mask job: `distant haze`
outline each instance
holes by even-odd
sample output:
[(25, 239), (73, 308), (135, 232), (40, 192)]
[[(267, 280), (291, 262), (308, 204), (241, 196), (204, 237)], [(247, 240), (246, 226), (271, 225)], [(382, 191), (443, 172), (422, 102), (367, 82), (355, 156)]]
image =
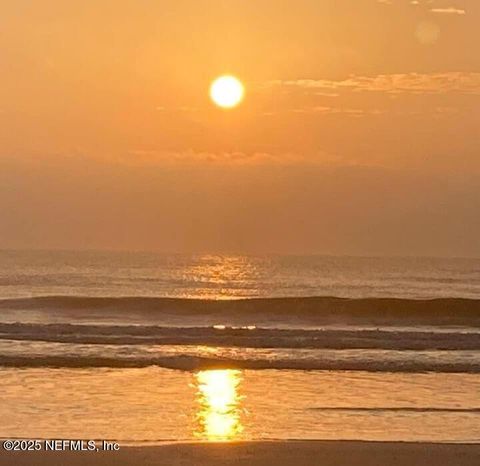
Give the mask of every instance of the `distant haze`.
[[(380, 255), (480, 256), (480, 53), (480, 2), (463, 0), (404, 1), (400, 0), (305, 0), (289, 1), (267, 0), (248, 2), (237, 0), (110, 0), (80, 1), (3, 2), (0, 7), (0, 248), (127, 249), (178, 252), (211, 252)], [(223, 73), (233, 73), (245, 83), (246, 98), (238, 108), (227, 111), (215, 107), (207, 96), (210, 82)]]

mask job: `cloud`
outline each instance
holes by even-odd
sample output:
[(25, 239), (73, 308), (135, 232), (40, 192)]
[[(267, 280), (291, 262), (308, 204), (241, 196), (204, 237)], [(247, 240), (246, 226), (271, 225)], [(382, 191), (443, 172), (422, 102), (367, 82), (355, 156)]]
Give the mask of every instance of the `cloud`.
[(268, 84), (297, 88), (310, 89), (318, 93), (319, 90), (343, 90), (357, 92), (366, 91), (381, 92), (394, 94), (403, 93), (426, 94), (443, 94), (453, 92), (480, 95), (480, 73), (468, 72), (447, 72), (443, 73), (411, 73), (385, 74), (374, 76), (352, 76), (343, 80), (314, 79), (282, 80), (272, 81)]
[(180, 151), (147, 150), (139, 149), (130, 151), (124, 156), (120, 158), (121, 161), (130, 164), (138, 164), (142, 165), (149, 164), (156, 165), (160, 164), (189, 165), (200, 163), (223, 164), (232, 165), (230, 164), (240, 165), (272, 162), (280, 159), (286, 162), (296, 157), (289, 154), (281, 157), (267, 153), (259, 152), (248, 153), (239, 151), (235, 152), (212, 152), (188, 150)]
[(369, 115), (379, 115), (385, 113), (377, 109), (369, 110), (354, 108), (333, 107), (327, 106), (315, 106), (311, 107), (293, 109), (292, 112), (297, 113), (309, 114), (332, 115), (345, 115), (349, 116), (358, 117)]
[(431, 12), (435, 13), (446, 14), (466, 15), (466, 10), (453, 7), (449, 7), (447, 8), (434, 8), (430, 10)]
[[(457, 8), (452, 6), (450, 7), (436, 7), (430, 8), (430, 12), (442, 14), (449, 14), (464, 15), (466, 14), (466, 10), (462, 8)], [(428, 8), (433, 5), (435, 0), (424, 0), (423, 5), (420, 0), (409, 0), (409, 4), (413, 6), (425, 5)], [(377, 0), (377, 3), (388, 5), (393, 5), (395, 4), (394, 0)], [(395, 3), (399, 5), (399, 2)]]
[(130, 166), (158, 166), (175, 168), (188, 167), (200, 167), (204, 168), (208, 166), (229, 167), (268, 166), (272, 165), (281, 166), (308, 165), (333, 166), (348, 164), (338, 155), (320, 151), (306, 154), (283, 152), (279, 153), (257, 152), (212, 152), (196, 151), (191, 149), (183, 151), (169, 151), (136, 149), (114, 158), (119, 164)]

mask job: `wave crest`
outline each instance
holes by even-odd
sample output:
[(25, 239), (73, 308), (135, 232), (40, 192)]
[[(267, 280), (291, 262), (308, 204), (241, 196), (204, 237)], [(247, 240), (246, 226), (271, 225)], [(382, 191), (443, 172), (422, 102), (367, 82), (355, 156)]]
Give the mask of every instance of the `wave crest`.
[(148, 297), (93, 297), (71, 296), (45, 296), (40, 297), (0, 300), (0, 309), (9, 310), (50, 312), (58, 314), (77, 315), (88, 311), (90, 315), (110, 313), (119, 316), (133, 313), (147, 317), (159, 317), (171, 315), (178, 317), (190, 317), (214, 319), (239, 318), (267, 319), (318, 324), (359, 322), (381, 325), (386, 325), (400, 322), (406, 324), (451, 325), (470, 325), (480, 327), (480, 299), (445, 298), (423, 300), (386, 298), (372, 298), (356, 299), (329, 297), (275, 298), (259, 298), (232, 300), (212, 300)]
[(39, 341), (61, 343), (127, 345), (200, 345), (222, 347), (334, 349), (381, 349), (404, 350), (480, 350), (480, 333), (408, 331), (345, 329), (347, 330), (327, 329), (317, 330), (246, 328), (178, 327), (144, 326), (79, 325), (69, 324), (24, 324), (18, 323), (10, 324), (0, 323), (0, 340)]
[(14, 356), (0, 355), (0, 366), (20, 368), (48, 367), (53, 368), (142, 368), (152, 366), (185, 371), (191, 371), (221, 369), (281, 370), (301, 370), (305, 371), (324, 370), (407, 373), (435, 372), (452, 373), (480, 373), (480, 363), (458, 363), (407, 361), (400, 364), (396, 361), (334, 361), (330, 359), (305, 360), (299, 359), (271, 360), (267, 359), (239, 360), (231, 358), (209, 358), (185, 355), (155, 357), (127, 358), (52, 356)]

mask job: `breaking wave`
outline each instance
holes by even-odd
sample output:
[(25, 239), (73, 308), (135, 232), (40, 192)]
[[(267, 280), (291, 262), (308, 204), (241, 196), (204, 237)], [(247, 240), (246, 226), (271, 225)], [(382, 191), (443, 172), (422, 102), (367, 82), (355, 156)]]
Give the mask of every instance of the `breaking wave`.
[(247, 328), (211, 327), (167, 327), (144, 325), (91, 325), (0, 323), (0, 340), (37, 341), (63, 343), (110, 345), (200, 345), (222, 347), (267, 348), (334, 349), (378, 349), (401, 350), (480, 350), (480, 332), (465, 333), (461, 332), (408, 331), (347, 329), (272, 329), (251, 327)]
[(301, 370), (305, 371), (322, 370), (409, 373), (430, 372), (455, 373), (480, 373), (480, 362), (471, 362), (455, 363), (428, 361), (391, 361), (334, 360), (329, 358), (303, 359), (290, 358), (277, 360), (261, 359), (211, 358), (184, 355), (153, 357), (126, 358), (87, 356), (78, 357), (66, 356), (16, 356), (0, 355), (0, 366), (20, 368), (48, 367), (53, 368), (142, 368), (152, 366), (178, 370), (189, 371), (222, 369), (281, 370)]
[(287, 370), (334, 370), (380, 372), (423, 372), (480, 373), (480, 300), (454, 298), (423, 300), (380, 298), (354, 299), (328, 297), (294, 298), (260, 298), (233, 300), (209, 300), (143, 297), (127, 297), (119, 298), (51, 296), (0, 300), (0, 366), (9, 367), (96, 368), (137, 368), (150, 366), (189, 371), (222, 368)]
[(155, 316), (198, 317), (222, 319), (229, 318), (251, 318), (301, 322), (312, 324), (321, 324), (351, 322), (367, 322), (373, 324), (383, 325), (397, 322), (415, 324), (448, 325), (467, 325), (480, 326), (480, 299), (444, 298), (425, 300), (386, 298), (372, 298), (358, 299), (327, 297), (275, 298), (258, 298), (231, 300), (212, 300), (150, 297), (92, 297), (70, 296), (45, 296), (19, 299), (0, 299), (0, 310), (37, 311), (75, 315), (84, 312), (101, 315), (107, 313), (115, 313), (115, 315), (137, 314), (148, 318)]

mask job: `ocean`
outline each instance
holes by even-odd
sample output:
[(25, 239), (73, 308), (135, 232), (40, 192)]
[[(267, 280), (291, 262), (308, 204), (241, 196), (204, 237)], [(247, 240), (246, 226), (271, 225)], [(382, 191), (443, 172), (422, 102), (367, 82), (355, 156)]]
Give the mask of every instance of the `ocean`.
[(193, 440), (330, 439), (389, 440), (448, 442), (480, 442), (480, 259), (399, 258), (371, 258), (312, 256), (169, 255), (144, 252), (0, 251), (0, 438), (72, 438), (116, 440), (128, 445)]

